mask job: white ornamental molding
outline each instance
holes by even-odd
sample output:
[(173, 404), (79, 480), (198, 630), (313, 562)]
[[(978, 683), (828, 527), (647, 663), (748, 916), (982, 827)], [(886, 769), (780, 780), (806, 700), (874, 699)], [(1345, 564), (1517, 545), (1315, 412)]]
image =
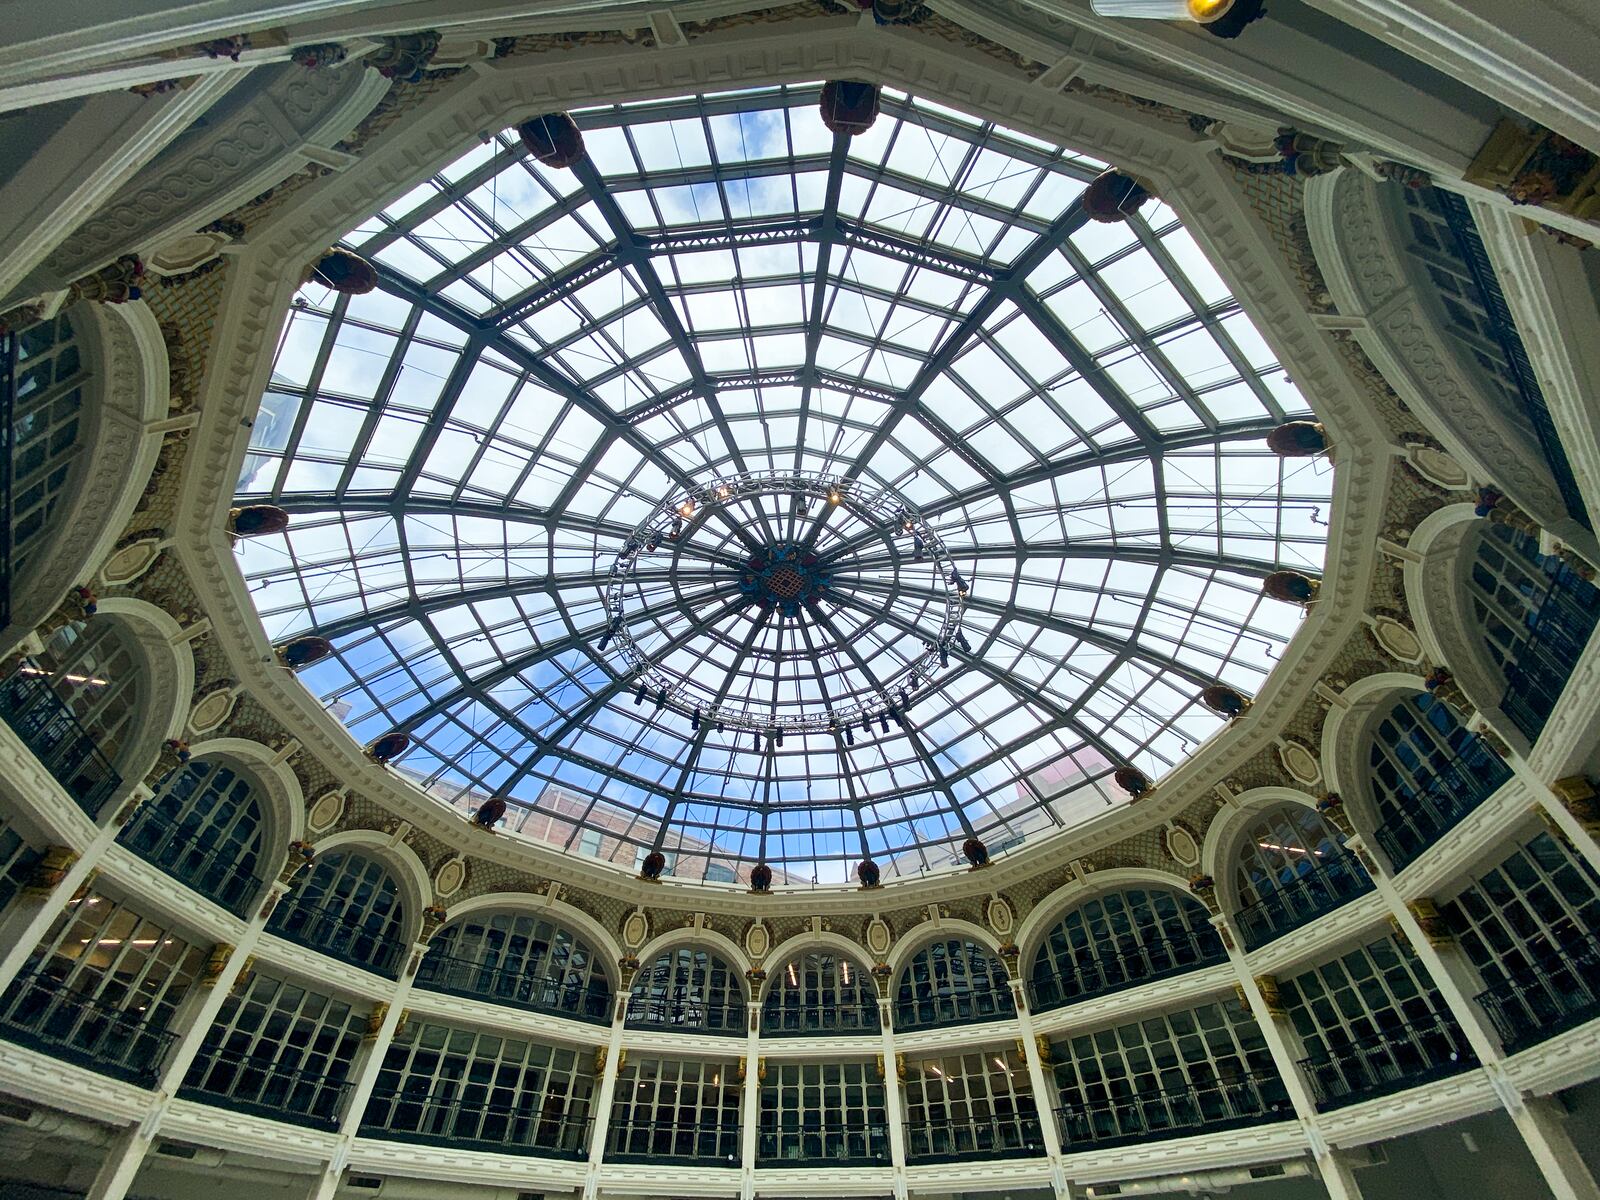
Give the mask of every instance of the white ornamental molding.
[(467, 859), (459, 854), (446, 860), (436, 871), (433, 880), (434, 896), (439, 900), (445, 900), (459, 892), (466, 881), (468, 870)]
[(1284, 769), (1293, 780), (1307, 788), (1313, 787), (1322, 781), (1322, 769), (1317, 756), (1313, 751), (1297, 740), (1285, 739), (1279, 743), (1279, 760)]
[(336, 790), (325, 793), (314, 802), (307, 814), (307, 826), (312, 833), (321, 834), (334, 827), (342, 817), (346, 806), (347, 796), (345, 792)]
[(202, 692), (196, 695), (191, 706), (187, 724), (190, 733), (197, 736), (212, 732), (220, 727), (230, 716), (239, 696), (238, 686), (224, 680), (208, 687)]
[[(1228, 727), (1164, 781), (1160, 794), (1137, 808), (1119, 807), (1073, 831), (1078, 853), (1089, 853), (1169, 818), (1265, 747), (1269, 747), (1358, 623), (1367, 595), (1373, 550), (1384, 514), (1390, 458), (1385, 434), (1365, 390), (1305, 310), (1298, 280), (1225, 167), (1183, 127), (1103, 97), (1035, 88), (1009, 65), (853, 24), (829, 23), (802, 40), (779, 28), (752, 25), (676, 50), (569, 49), (547, 57), (518, 57), (484, 63), (444, 84), (429, 100), (364, 147), (359, 163), (295, 192), (232, 266), (200, 409), (201, 426), (184, 484), (179, 552), (230, 657), (230, 671), (329, 769), (433, 837), (463, 853), (614, 895), (626, 903), (662, 903), (674, 884), (646, 885), (613, 869), (513, 835), (472, 839), (457, 813), (364, 760), (346, 731), (272, 657), (220, 525), (249, 437), (240, 424), (256, 410), (296, 279), (292, 270), (345, 231), (351, 215), (378, 211), (450, 161), (479, 134), (553, 106), (820, 78), (841, 71), (929, 95), (1036, 136), (1105, 153), (1151, 182), (1174, 205), (1315, 408), (1340, 448), (1324, 587), (1281, 668), (1258, 696), (1257, 719)], [(909, 904), (976, 896), (1026, 877), (1059, 861), (1059, 843), (1045, 838), (983, 871), (897, 884)], [(870, 911), (874, 896), (842, 887), (808, 890), (807, 903), (828, 913)], [(699, 890), (695, 902), (712, 912), (753, 916), (768, 902), (748, 895)]]

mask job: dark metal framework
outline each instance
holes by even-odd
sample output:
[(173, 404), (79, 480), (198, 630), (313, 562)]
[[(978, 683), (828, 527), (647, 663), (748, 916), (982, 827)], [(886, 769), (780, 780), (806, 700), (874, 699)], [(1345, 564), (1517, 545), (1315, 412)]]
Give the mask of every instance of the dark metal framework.
[[(879, 123), (853, 141), (821, 127), (813, 85), (580, 111), (589, 156), (572, 171), (550, 171), (526, 157), (513, 131), (501, 133), (351, 232), (345, 241), (379, 267), (380, 289), (354, 298), (307, 286), (295, 302), (239, 483), (240, 496), (269, 499), (295, 514), (289, 533), (244, 544), (244, 568), (270, 636), (327, 636), (336, 653), (301, 676), (362, 740), (401, 727), (414, 739), (398, 766), (430, 792), (463, 807), (505, 795), (511, 826), (576, 849), (586, 831), (675, 854), (678, 878), (733, 861), (767, 860), (788, 880), (840, 881), (866, 855), (892, 876), (948, 865), (966, 836), (1012, 845), (1122, 799), (1104, 777), (1118, 760), (1162, 772), (1219, 725), (1196, 698), (1216, 678), (1256, 692), (1299, 615), (1259, 596), (1258, 576), (1277, 568), (1320, 569), (1331, 476), (1319, 460), (1277, 460), (1260, 439), (1305, 404), (1172, 211), (1156, 203), (1125, 226), (1088, 223), (1077, 197), (1102, 164), (911, 98), (886, 93)], [(605, 580), (631, 533), (664, 498), (760, 471), (800, 473), (906, 497), (943, 541), (971, 592), (938, 689), (917, 700), (903, 727), (804, 730), (779, 745), (638, 697), (636, 663), (599, 645), (610, 624)], [(788, 620), (744, 603), (733, 566), (665, 543), (634, 561), (625, 610), (629, 643), (708, 700), (744, 711), (873, 708), (937, 636), (947, 583), (881, 530), (768, 500), (699, 517), (731, 558), (786, 544), (825, 548), (853, 572), (847, 602)]]

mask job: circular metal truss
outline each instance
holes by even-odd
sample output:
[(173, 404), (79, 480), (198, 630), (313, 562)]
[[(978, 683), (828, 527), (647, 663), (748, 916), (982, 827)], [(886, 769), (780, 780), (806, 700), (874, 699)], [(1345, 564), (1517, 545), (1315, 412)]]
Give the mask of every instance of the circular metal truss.
[[(814, 472), (746, 472), (665, 499), (632, 531), (610, 567), (604, 593), (609, 623), (598, 644), (602, 652), (613, 647), (627, 665), (627, 675), (640, 697), (688, 716), (697, 732), (701, 725), (764, 733), (779, 743), (784, 734), (829, 731), (853, 742), (853, 725), (868, 733), (874, 720), (887, 732), (890, 719), (904, 727), (908, 708), (939, 688), (938, 675), (949, 669), (952, 646), (971, 651), (960, 624), (971, 584), (960, 572), (945, 538), (898, 493)], [(654, 662), (630, 633), (626, 603), (629, 583), (640, 563), (660, 556), (671, 558), (679, 545), (720, 509), (773, 495), (793, 501), (796, 512), (808, 516), (812, 506), (844, 510), (920, 563), (931, 564), (943, 587), (939, 627), (926, 635), (922, 652), (880, 683), (880, 689), (871, 696), (854, 695), (836, 704), (826, 700), (821, 708), (780, 713), (744, 702), (704, 704), (687, 681)], [(804, 609), (824, 603), (841, 604), (850, 560), (815, 554), (802, 540), (760, 549), (743, 563), (725, 563), (748, 602), (796, 620)]]

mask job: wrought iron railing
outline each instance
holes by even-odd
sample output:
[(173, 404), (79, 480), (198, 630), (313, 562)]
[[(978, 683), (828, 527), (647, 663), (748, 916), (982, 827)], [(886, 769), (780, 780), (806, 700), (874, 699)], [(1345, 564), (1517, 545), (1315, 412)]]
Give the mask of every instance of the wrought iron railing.
[(1507, 685), (1501, 701), (1501, 710), (1530, 743), (1537, 741), (1600, 620), (1600, 591), (1563, 564), (1552, 573), (1547, 590), (1508, 660)]
[(1403, 800), (1403, 808), (1385, 819), (1376, 832), (1377, 840), (1396, 871), (1407, 865), (1481, 804), (1511, 777), (1511, 771), (1480, 736), (1471, 738), (1456, 757), (1428, 775), (1425, 784)]
[(16, 388), (17, 336), (14, 332), (0, 333), (0, 631), (11, 624), (13, 582), (15, 461), (16, 447)]
[(1537, 378), (1465, 198), (1443, 189), (1431, 190), (1451, 232), (1490, 322), (1490, 333), (1499, 346), (1514, 379), (1522, 410), (1532, 427), (1568, 513), (1588, 529), (1593, 526)]
[(1226, 960), (1226, 951), (1216, 931), (1209, 926), (1174, 936), (1150, 937), (1138, 944), (1130, 937), (1117, 939), (1117, 950), (1106, 944), (1080, 951), (1072, 968), (1065, 968), (1052, 975), (1036, 973), (1026, 986), (1032, 1012), (1041, 1012), (1097, 995), (1107, 994)]
[(961, 1025), (1006, 1018), (1016, 1015), (1010, 989), (1001, 984), (992, 991), (954, 992), (911, 999), (897, 999), (894, 1009), (893, 1022), (896, 1029)]
[(770, 1002), (763, 1009), (761, 1032), (768, 1036), (796, 1036), (861, 1033), (877, 1033), (880, 1029), (879, 1007), (875, 1001), (863, 1000), (852, 1003), (826, 1004), (815, 1002), (792, 1004), (777, 1004)]
[(372, 932), (365, 925), (347, 920), (344, 908), (326, 909), (298, 905), (286, 900), (274, 912), (268, 927), (274, 934), (390, 978), (396, 978), (405, 948), (398, 940)]
[(474, 1146), (504, 1152), (578, 1160), (587, 1156), (592, 1118), (545, 1107), (565, 1102), (566, 1095), (527, 1093), (521, 1101), (510, 1103), (491, 1099), (487, 1088), (480, 1085), (467, 1088), (464, 1093), (455, 1085), (448, 1096), (413, 1092), (407, 1089), (376, 1089), (365, 1106), (360, 1131), (369, 1136), (433, 1144)]
[(1460, 1030), (1448, 1016), (1437, 1014), (1378, 1031), (1361, 1041), (1311, 1055), (1300, 1061), (1318, 1108), (1329, 1109), (1407, 1088), (1475, 1066), (1477, 1059)]
[(119, 832), (118, 842), (173, 877), (237, 915), (243, 915), (260, 888), (253, 856), (241, 859), (238, 846), (230, 843), (203, 844), (192, 831), (171, 824), (171, 815), (160, 810), (154, 800), (140, 806), (134, 818)]
[(905, 1124), (906, 1152), (908, 1161), (936, 1162), (981, 1159), (1043, 1156), (1046, 1152), (1039, 1117), (1035, 1114), (1013, 1114), (980, 1118), (913, 1121)]
[(1373, 883), (1365, 868), (1353, 854), (1341, 850), (1326, 859), (1309, 858), (1300, 864), (1301, 873), (1234, 914), (1246, 950), (1253, 950), (1306, 924), (1321, 915), (1372, 889)]
[(662, 1161), (692, 1162), (700, 1165), (739, 1168), (741, 1164), (741, 1125), (736, 1121), (681, 1124), (664, 1121), (621, 1119), (613, 1117), (607, 1126), (605, 1156), (606, 1160), (647, 1162)]
[(763, 1113), (757, 1136), (757, 1162), (775, 1166), (834, 1167), (889, 1165), (891, 1161), (889, 1130), (886, 1125), (831, 1123), (825, 1127), (820, 1113), (784, 1114), (792, 1120), (780, 1123), (775, 1114)]
[(27, 659), (10, 676), (0, 682), (0, 719), (4, 720), (85, 813), (94, 818), (120, 786), (121, 778), (97, 743), (51, 685), (46, 670)]
[(206, 1047), (201, 1051), (178, 1095), (182, 1097), (269, 1118), (319, 1128), (336, 1128), (351, 1084), (344, 1076), (345, 1063), (338, 1063), (337, 1071), (326, 1073), (291, 1067), (271, 1059)]
[(591, 1023), (609, 1024), (611, 1009), (611, 995), (600, 976), (589, 982), (565, 982), (531, 973), (448, 955), (425, 955), (417, 977), (418, 986), (445, 993), (556, 1014)]
[(1081, 1149), (1185, 1136), (1206, 1130), (1234, 1127), (1266, 1120), (1289, 1119), (1294, 1115), (1281, 1081), (1274, 1074), (1247, 1074), (1233, 1079), (1173, 1088), (1141, 1087), (1134, 1081), (1130, 1095), (1075, 1099), (1058, 1107), (1056, 1112), (1064, 1150)]
[(746, 1009), (741, 1000), (718, 1003), (683, 997), (655, 997), (634, 994), (630, 996), (627, 1005), (625, 1022), (628, 1027), (664, 1028), (726, 1036), (743, 1036), (745, 1032)]
[(121, 1009), (98, 997), (63, 986), (59, 980), (40, 972), (17, 977), (0, 1007), (0, 1027), (11, 1041), (144, 1086), (154, 1083), (161, 1063), (178, 1034), (150, 1026), (142, 1012)]
[(1494, 984), (1477, 996), (1477, 1002), (1491, 1019), (1507, 1051), (1514, 1052), (1537, 1043), (1600, 1014), (1600, 938), (1594, 934), (1572, 935), (1556, 950)]

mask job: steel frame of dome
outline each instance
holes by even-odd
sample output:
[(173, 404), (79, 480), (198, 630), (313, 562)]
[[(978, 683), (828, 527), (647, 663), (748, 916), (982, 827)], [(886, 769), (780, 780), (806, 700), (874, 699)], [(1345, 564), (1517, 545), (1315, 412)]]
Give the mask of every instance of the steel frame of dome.
[[(1248, 322), (1230, 296), (1206, 295), (1178, 263), (1176, 218), (1133, 219), (1091, 258), (1088, 219), (1076, 197), (1041, 214), (970, 192), (964, 182), (986, 154), (1034, 172), (1030, 191), (1085, 184), (1103, 165), (923, 102), (886, 94), (880, 123), (891, 143), (873, 156), (843, 133), (804, 153), (794, 148), (798, 121), (817, 121), (815, 86), (612, 106), (577, 114), (586, 135), (624, 139), (632, 168), (606, 172), (590, 157), (565, 176), (533, 166), (509, 131), (349, 236), (346, 243), (377, 262), (384, 302), (408, 307), (390, 330), (394, 350), (369, 391), (353, 447), (320, 463), (305, 438), (340, 331), (374, 329), (351, 298), (303, 293), (297, 304), (327, 326), (295, 401), (292, 426), (255, 439), (240, 490), (298, 515), (288, 535), (248, 546), (245, 569), (273, 637), (315, 633), (335, 642), (336, 656), (305, 679), (328, 698), (364, 690), (372, 705), (349, 722), (357, 737), (407, 729), (421, 782), (537, 810), (547, 785), (583, 792), (589, 806), (565, 840), (592, 826), (644, 849), (674, 847), (703, 859), (796, 866), (835, 879), (855, 857), (887, 858), (889, 875), (942, 865), (964, 836), (999, 840), (1067, 819), (1039, 776), (1063, 760), (1107, 804), (1120, 794), (1096, 784), (1120, 760), (1159, 770), (1221, 723), (1196, 708), (1195, 694), (1221, 677), (1252, 692), (1295, 620), (1252, 601), (1243, 615), (1201, 605), (1212, 584), (1251, 580), (1280, 567), (1316, 570), (1323, 537), (1312, 528), (1331, 481), (1303, 462), (1286, 466), (1250, 445), (1304, 405), (1268, 385), (1276, 364), (1240, 347)], [(605, 515), (650, 467), (669, 489), (696, 490), (714, 473), (809, 467), (808, 421), (858, 443), (825, 461), (842, 482), (939, 478), (942, 494), (920, 505), (975, 581), (967, 607), (973, 646), (945, 712), (896, 732), (909, 754), (863, 765), (835, 745), (832, 797), (812, 797), (814, 735), (786, 754), (763, 749), (758, 772), (733, 776), (744, 749), (713, 750), (709, 722), (667, 755), (646, 743), (662, 726), (644, 720), (607, 760), (592, 739), (636, 676), (593, 650), (606, 628), (604, 557), (636, 524)], [(537, 504), (517, 498), (554, 444), (555, 417), (498, 500), (467, 484), (524, 387), (598, 427), (558, 489)], [(410, 348), (431, 342), (456, 355), (401, 465), (359, 463), (386, 412)], [(927, 636), (900, 606), (939, 603), (937, 591), (895, 579), (877, 601), (854, 597), (820, 628), (874, 691), (884, 691), (856, 636), (870, 619), (909, 639)], [(518, 380), (447, 494), (427, 487), (431, 454), (455, 434), (473, 370), (489, 360)], [(532, 646), (473, 663), (439, 626), (456, 609), (473, 613), (476, 640), (496, 640), (475, 606), (509, 601), (532, 636), (520, 598), (543, 596), (557, 617)], [(1043, 399), (1069, 440), (1042, 452), (1009, 433), (1023, 457), (997, 468), (971, 432), (940, 415), (956, 388), (988, 430)], [(650, 647), (658, 662), (735, 613), (725, 587), (676, 592), (646, 571), (664, 589), (629, 620), (688, 623)], [(524, 256), (529, 285), (488, 304), (466, 279), (582, 216), (595, 245), (554, 266)], [(449, 211), (472, 213), (485, 243), (421, 279), (384, 253)], [(792, 286), (803, 290), (805, 316), (758, 334), (803, 339), (801, 363), (764, 366), (755, 350), (749, 291)], [(564, 358), (582, 338), (646, 314), (666, 338), (584, 378)], [(710, 340), (690, 316), (694, 298), (734, 291), (747, 368), (714, 371), (702, 360)], [(630, 127), (644, 121), (700, 123), (710, 161), (674, 169), (646, 166)], [(740, 440), (728, 410), (741, 394), (768, 395), (781, 388), (798, 393), (794, 442)], [(1151, 323), (1105, 276), (1132, 255), (1153, 262), (1181, 303), (1179, 315)], [(777, 119), (789, 153), (719, 162), (713, 120)], [(903, 128), (958, 148), (963, 162), (941, 184), (892, 167), (894, 133)], [(527, 220), (503, 226), (476, 204), (502, 172), (525, 169), (548, 202)], [(891, 189), (934, 211), (921, 235), (840, 206), (847, 188)], [(420, 577), (408, 522), (451, 518), (457, 576), (444, 587)], [(990, 405), (953, 373), (979, 347), (1026, 384), (1025, 396)], [(377, 695), (410, 658), (387, 635), (409, 621), (425, 629), (446, 671)], [(915, 365), (902, 387), (822, 361), (828, 338)], [(1174, 341), (1198, 330), (1217, 347), (1227, 376), (1197, 387), (1170, 357)], [(727, 184), (788, 180), (795, 213), (735, 216)], [(688, 377), (617, 404), (610, 388), (650, 359), (678, 355)], [(1092, 349), (1050, 302), (1077, 285), (1117, 336)], [(662, 214), (657, 188), (715, 193), (721, 220), (676, 223)], [(1122, 367), (1136, 360), (1187, 422), (1162, 421), (1128, 391)], [(994, 333), (1018, 321), (1061, 369), (1042, 381)], [(543, 573), (511, 575), (512, 526), (545, 540)], [(843, 293), (886, 314), (873, 333), (836, 326), (829, 313)], [(945, 328), (921, 348), (893, 341), (888, 315), (898, 308)], [(594, 512), (579, 504), (619, 448), (636, 462)], [(1109, 417), (1088, 429), (1051, 392), (1082, 382)], [(729, 254), (735, 280), (686, 281), (683, 255)], [(794, 271), (746, 275), (741, 254), (799, 248)], [(724, 643), (738, 655), (723, 688), (766, 642), (760, 620)], [(600, 316), (572, 307), (611, 279), (634, 294)], [(1056, 565), (1055, 590), (1045, 605), (1023, 603), (1017, 593), (1045, 586), (1023, 572), (1037, 562)], [(1224, 420), (1205, 405), (1228, 387), (1244, 388), (1255, 411)], [(527, 323), (564, 309), (583, 314), (576, 332), (545, 339)], [(562, 705), (519, 673), (553, 669), (581, 698)], [(394, 544), (358, 548), (348, 523), (392, 520)], [(1008, 697), (1003, 714), (966, 719), (973, 683)], [(958, 757), (940, 724), (960, 714), (983, 751)], [(1228, 491), (1225, 466), (1261, 476), (1268, 460), (1272, 479), (1254, 495)], [(894, 289), (863, 281), (854, 266), (870, 258), (903, 270)], [(1103, 534), (1073, 537), (1062, 512), (1104, 511)], [(337, 528), (345, 550), (303, 559), (294, 546)], [(1174, 522), (1189, 500), (1215, 508), (1214, 533)], [(1101, 478), (1098, 494), (1064, 501), (1061, 482), (1088, 470)], [(356, 588), (325, 603), (310, 581), (352, 574)], [(1120, 492), (1107, 472), (1146, 464), (1145, 488)], [(467, 559), (504, 562), (504, 579), (474, 584)], [(915, 292), (936, 277), (961, 290), (944, 306)], [(1052, 691), (1041, 657), (1081, 684), (1073, 695)], [(1210, 461), (1210, 490), (1182, 469), (1186, 454)], [(798, 201), (800, 174), (822, 189), (816, 213)], [(1119, 529), (1117, 510), (1153, 512), (1147, 528)], [(822, 651), (807, 636), (805, 650), (823, 695)], [(958, 214), (975, 248), (938, 230)], [(1176, 700), (1149, 699), (1164, 677), (1187, 693)], [(1078, 563), (1100, 579), (1067, 585), (1062, 570)], [(692, 470), (672, 449), (687, 439), (704, 462)], [(777, 535), (765, 532), (729, 530), (753, 550)], [(923, 452), (905, 453), (902, 426), (930, 440)], [(1087, 608), (1053, 603), (1064, 590), (1094, 595)], [(487, 721), (519, 744), (496, 744), (475, 728)], [(501, 522), (500, 543), (461, 532)], [(393, 578), (372, 586), (360, 576), (376, 562)], [(1187, 613), (1160, 587), (1180, 577)], [(621, 765), (654, 756), (655, 779)], [(626, 817), (623, 827), (594, 818), (597, 806)], [(907, 465), (896, 475), (874, 466), (897, 454)], [(276, 461), (270, 487), (245, 486)], [(908, 788), (895, 775), (914, 763), (920, 778)], [(1003, 541), (975, 536), (974, 526), (1000, 527)], [(594, 561), (587, 571), (561, 565), (581, 553)], [(1114, 573), (1147, 574), (1144, 591)], [(1053, 518), (1057, 537), (1029, 536)], [(991, 729), (1032, 723), (1002, 740)]]

